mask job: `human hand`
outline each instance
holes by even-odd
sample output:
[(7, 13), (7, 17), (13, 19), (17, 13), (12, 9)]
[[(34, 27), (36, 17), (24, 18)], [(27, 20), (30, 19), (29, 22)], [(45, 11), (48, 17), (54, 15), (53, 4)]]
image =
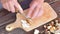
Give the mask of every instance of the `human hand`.
[(42, 3), (45, 1), (43, 0), (33, 0), (30, 5), (29, 9), (27, 10), (29, 11), (27, 15), (27, 17), (32, 18), (32, 19), (40, 16), (43, 14), (43, 10)]
[(16, 7), (22, 14), (23, 12), (23, 10), (20, 5), (17, 1), (18, 0), (1, 0), (1, 2), (3, 6), (3, 8), (7, 9), (8, 11), (15, 12)]

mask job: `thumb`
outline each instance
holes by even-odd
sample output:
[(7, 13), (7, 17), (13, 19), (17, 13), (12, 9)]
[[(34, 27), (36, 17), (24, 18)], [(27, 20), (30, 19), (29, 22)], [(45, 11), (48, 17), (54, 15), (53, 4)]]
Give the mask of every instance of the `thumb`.
[(14, 5), (19, 11), (19, 12), (23, 13), (23, 10), (20, 4), (16, 1), (14, 1)]

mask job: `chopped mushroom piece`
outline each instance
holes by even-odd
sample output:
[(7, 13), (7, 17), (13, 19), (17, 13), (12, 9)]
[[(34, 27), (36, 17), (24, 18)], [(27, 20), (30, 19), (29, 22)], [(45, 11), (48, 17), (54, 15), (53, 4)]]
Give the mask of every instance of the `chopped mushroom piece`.
[(39, 30), (35, 29), (34, 34), (39, 34)]
[(27, 22), (26, 20), (21, 20), (21, 21), (23, 28), (29, 28), (30, 26)]

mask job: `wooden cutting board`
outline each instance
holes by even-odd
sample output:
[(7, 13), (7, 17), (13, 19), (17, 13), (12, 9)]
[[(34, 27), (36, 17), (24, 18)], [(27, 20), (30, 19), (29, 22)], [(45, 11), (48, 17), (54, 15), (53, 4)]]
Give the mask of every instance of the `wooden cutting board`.
[[(6, 29), (8, 27), (12, 27), (12, 30), (16, 28), (21, 28), (28, 32), (46, 23), (47, 23), (52, 20), (56, 18), (57, 16), (56, 12), (55, 12), (49, 4), (45, 2), (44, 4), (43, 2), (43, 9), (44, 11), (42, 16), (34, 18), (35, 19), (32, 19), (33, 22), (29, 24), (31, 24), (29, 28), (23, 28), (21, 25), (21, 21), (20, 23), (21, 18), (24, 18), (22, 17), (21, 16), (18, 12), (16, 15), (17, 18), (15, 22), (11, 24), (7, 25)], [(28, 10), (25, 10), (26, 15), (28, 12)], [(7, 29), (7, 31), (8, 31), (8, 30)]]

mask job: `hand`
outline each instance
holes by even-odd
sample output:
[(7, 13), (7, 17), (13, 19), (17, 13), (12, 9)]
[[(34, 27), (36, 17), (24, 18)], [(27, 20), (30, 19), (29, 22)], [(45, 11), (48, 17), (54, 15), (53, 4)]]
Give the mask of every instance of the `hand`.
[(45, 1), (43, 0), (33, 0), (30, 5), (30, 8), (27, 10), (29, 11), (27, 15), (27, 17), (29, 17), (33, 19), (34, 18), (41, 16), (43, 14), (43, 10), (42, 3)]
[(23, 10), (20, 5), (17, 1), (18, 0), (1, 0), (1, 2), (3, 6), (3, 8), (7, 9), (8, 11), (15, 12), (16, 7), (22, 14), (23, 12)]

